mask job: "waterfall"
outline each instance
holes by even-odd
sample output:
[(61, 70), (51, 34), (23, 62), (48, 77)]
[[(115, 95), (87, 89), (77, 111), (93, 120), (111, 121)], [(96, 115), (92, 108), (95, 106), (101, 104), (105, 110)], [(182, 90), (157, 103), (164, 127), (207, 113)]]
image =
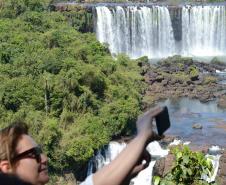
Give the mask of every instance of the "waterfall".
[[(87, 176), (91, 174), (95, 171), (110, 163), (126, 146), (126, 144), (124, 143), (110, 142), (107, 148), (108, 149), (98, 151), (97, 155), (92, 158), (89, 162)], [(139, 175), (131, 180), (131, 184), (136, 185), (150, 185), (152, 181), (152, 172), (154, 165), (156, 161), (152, 160), (147, 168), (138, 174)], [(169, 150), (164, 150), (162, 149), (157, 141), (154, 141), (147, 146), (147, 150), (152, 156), (152, 158), (157, 159), (161, 157), (163, 157), (167, 155)]]
[(165, 57), (171, 55), (175, 53), (175, 44), (172, 27), (170, 19), (169, 10), (165, 7), (156, 6), (150, 7), (138, 7), (134, 6), (124, 7), (117, 6), (114, 8), (110, 8), (103, 6), (99, 6), (101, 7), (96, 7), (97, 16), (97, 20), (96, 33), (98, 40), (103, 43), (107, 43), (112, 54), (124, 53), (128, 55), (133, 58), (135, 58), (146, 55), (150, 58), (156, 58)]
[(88, 169), (87, 176), (91, 175), (92, 173), (98, 169), (99, 169), (108, 164), (125, 148), (126, 144), (124, 143), (110, 142), (106, 150), (99, 150), (96, 156), (90, 160), (89, 164), (88, 165)]
[[(113, 55), (121, 53), (125, 53), (132, 58), (137, 58), (143, 56), (148, 56), (148, 58), (162, 58), (178, 54), (184, 56), (220, 56), (225, 55), (226, 45), (226, 13), (225, 6), (191, 6), (185, 5), (181, 7), (173, 8), (169, 11), (171, 7), (163, 6), (153, 6), (150, 7), (146, 6), (125, 6), (127, 7), (117, 6), (113, 7), (101, 6), (96, 7), (97, 18), (96, 27), (96, 34), (99, 41), (107, 44), (110, 50)], [(180, 22), (173, 26), (181, 27), (181, 33), (175, 33), (177, 29), (172, 27), (172, 20), (174, 15), (173, 11), (177, 10), (181, 9), (181, 15), (173, 20), (180, 20)], [(179, 35), (180, 40), (176, 40), (174, 35)]]
[(198, 6), (194, 7), (186, 6), (182, 8), (182, 55), (193, 56), (215, 56), (224, 55), (226, 47), (226, 21), (225, 17), (226, 13), (224, 6)]

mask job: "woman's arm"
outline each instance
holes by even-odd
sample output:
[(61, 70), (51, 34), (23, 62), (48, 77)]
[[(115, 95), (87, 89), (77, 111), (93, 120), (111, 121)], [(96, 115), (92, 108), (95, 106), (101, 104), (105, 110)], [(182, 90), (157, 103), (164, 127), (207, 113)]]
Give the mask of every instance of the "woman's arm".
[[(138, 134), (126, 147), (112, 162), (95, 173), (93, 176), (94, 185), (119, 185), (124, 184), (125, 180), (131, 177), (135, 174), (138, 174), (142, 170), (148, 166), (150, 159), (149, 155), (145, 155), (145, 149), (147, 145), (150, 141), (155, 140), (156, 135), (152, 130), (152, 121), (153, 117), (160, 113), (163, 109), (159, 107), (148, 111), (138, 118), (137, 123), (137, 128)], [(142, 164), (142, 159), (146, 160), (146, 164)]]

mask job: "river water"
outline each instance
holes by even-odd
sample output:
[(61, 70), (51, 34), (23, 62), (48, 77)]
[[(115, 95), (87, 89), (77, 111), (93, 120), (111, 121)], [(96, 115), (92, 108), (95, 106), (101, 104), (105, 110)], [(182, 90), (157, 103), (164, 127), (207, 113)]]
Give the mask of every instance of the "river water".
[[(169, 135), (174, 135), (179, 137), (184, 140), (191, 141), (195, 145), (201, 146), (206, 145), (218, 145), (224, 147), (226, 146), (226, 110), (221, 109), (218, 107), (216, 102), (202, 103), (198, 100), (194, 100), (187, 98), (183, 98), (176, 100), (167, 100), (159, 103), (162, 105), (166, 105), (169, 110), (171, 125), (170, 129), (164, 134)], [(198, 124), (202, 125), (202, 129), (196, 129), (192, 128), (192, 124)]]

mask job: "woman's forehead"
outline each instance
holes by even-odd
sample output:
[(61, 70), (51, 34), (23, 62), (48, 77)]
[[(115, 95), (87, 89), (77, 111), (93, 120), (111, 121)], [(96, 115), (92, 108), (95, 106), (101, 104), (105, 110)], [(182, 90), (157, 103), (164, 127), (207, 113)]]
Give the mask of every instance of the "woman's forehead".
[(31, 136), (23, 134), (20, 138), (17, 144), (16, 150), (18, 154), (19, 153), (20, 153), (28, 150), (32, 148), (37, 146), (37, 144)]

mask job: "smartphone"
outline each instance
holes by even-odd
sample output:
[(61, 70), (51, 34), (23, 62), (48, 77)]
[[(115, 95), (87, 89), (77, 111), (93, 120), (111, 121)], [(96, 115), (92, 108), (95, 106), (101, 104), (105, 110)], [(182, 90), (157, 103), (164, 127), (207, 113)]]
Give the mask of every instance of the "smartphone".
[(156, 121), (156, 125), (158, 133), (159, 136), (163, 135), (163, 134), (170, 126), (170, 121), (168, 112), (168, 108), (165, 106), (164, 105), (163, 109), (164, 110), (155, 117)]

